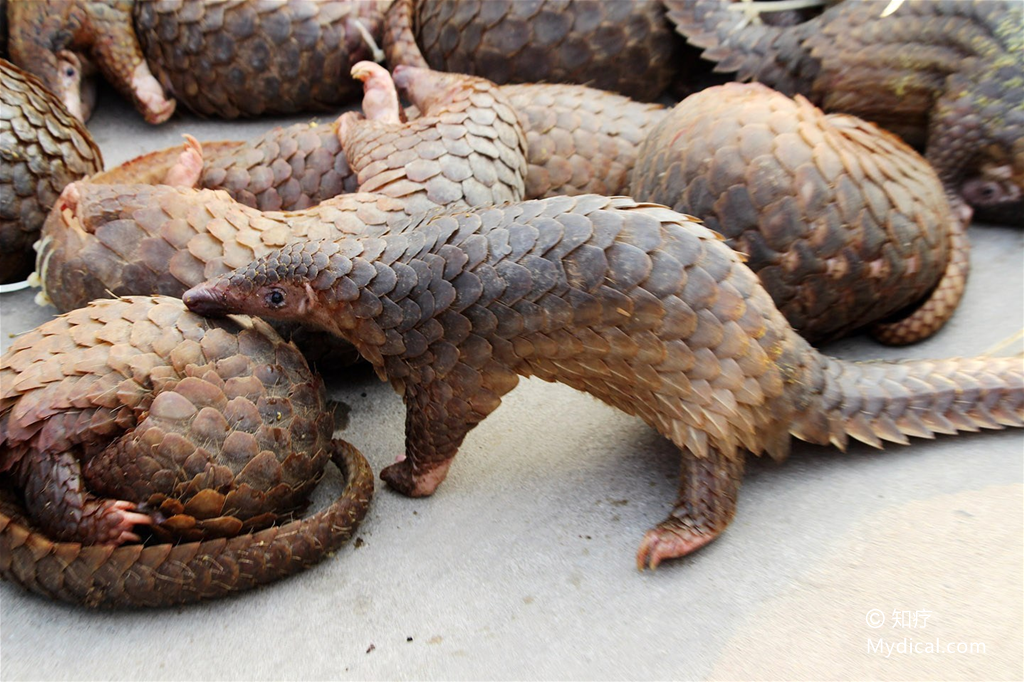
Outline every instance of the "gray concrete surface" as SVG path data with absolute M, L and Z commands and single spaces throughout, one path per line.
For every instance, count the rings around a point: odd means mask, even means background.
M 1023 433 L 1006 431 L 939 438 L 881 452 L 857 445 L 848 452 L 797 444 L 788 463 L 750 462 L 735 523 L 722 538 L 694 556 L 639 574 L 633 556 L 644 531 L 667 514 L 676 488 L 677 454 L 672 445 L 641 423 L 565 387 L 529 380 L 509 395 L 502 407 L 468 437 L 444 486 L 430 499 L 410 500 L 380 487 L 358 536 L 364 541 L 300 576 L 238 597 L 197 606 L 155 612 L 95 613 L 43 601 L 8 583 L 0 584 L 0 676 L 4 679 L 610 679 L 733 679 L 737 678 L 1022 679 Z M 971 229 L 973 274 L 959 313 L 935 339 L 906 349 L 886 349 L 863 337 L 832 344 L 827 352 L 850 359 L 977 355 L 1024 329 L 1024 230 L 981 226 Z M 180 117 L 159 128 L 146 127 L 131 110 L 107 97 L 90 125 L 109 167 L 147 151 L 177 144 L 185 131 L 203 140 L 250 137 L 282 121 L 227 123 Z M 393 391 L 364 370 L 332 381 L 332 394 L 352 407 L 346 435 L 380 470 L 403 448 L 403 408 Z M 31 291 L 0 297 L 3 349 L 15 335 L 48 319 L 54 311 L 35 307 Z M 894 612 L 919 612 L 918 628 L 893 628 Z M 928 653 L 936 638 L 953 652 Z M 886 622 L 877 629 L 867 624 L 880 613 Z

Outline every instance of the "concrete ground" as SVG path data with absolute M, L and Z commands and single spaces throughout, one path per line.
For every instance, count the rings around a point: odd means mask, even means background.
M 788 463 L 750 462 L 736 520 L 722 538 L 696 555 L 638 574 L 633 557 L 644 531 L 664 517 L 674 497 L 678 456 L 674 447 L 643 424 L 566 387 L 529 380 L 509 395 L 501 408 L 468 437 L 446 482 L 431 499 L 411 500 L 380 487 L 355 543 L 302 575 L 238 597 L 196 606 L 152 612 L 94 613 L 32 597 L 10 583 L 0 583 L 0 675 L 4 679 L 607 679 L 864 679 L 1021 679 L 1024 674 L 1022 570 L 1024 433 L 1015 430 L 946 437 L 880 452 L 855 444 L 848 453 L 798 443 Z M 861 336 L 828 346 L 827 352 L 849 360 L 978 355 L 1024 329 L 1024 229 L 979 226 L 971 229 L 973 271 L 966 296 L 953 320 L 934 339 L 910 348 L 889 350 Z M 185 131 L 202 140 L 251 138 L 273 125 L 309 117 L 236 123 L 204 121 L 181 115 L 159 128 L 148 127 L 126 106 L 108 96 L 89 125 L 110 167 L 147 151 L 178 144 Z M 332 395 L 352 408 L 344 436 L 358 446 L 378 471 L 403 450 L 403 407 L 390 388 L 362 369 L 331 381 Z M 49 319 L 54 311 L 36 307 L 30 290 L 0 297 L 3 349 L 15 335 Z

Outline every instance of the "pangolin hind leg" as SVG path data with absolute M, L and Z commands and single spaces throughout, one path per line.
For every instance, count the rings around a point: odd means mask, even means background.
M 743 452 L 738 452 L 730 458 L 712 447 L 705 456 L 696 456 L 687 450 L 683 451 L 679 492 L 674 508 L 667 518 L 645 534 L 637 553 L 636 561 L 639 571 L 649 567 L 653 570 L 664 560 L 684 556 L 708 544 L 724 531 L 735 515 L 738 493 L 743 473 Z

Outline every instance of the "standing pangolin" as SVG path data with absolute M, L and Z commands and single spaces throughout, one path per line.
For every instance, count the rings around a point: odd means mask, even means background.
M 670 18 L 691 44 L 704 49 L 703 56 L 717 63 L 717 71 L 735 72 L 740 80 L 757 80 L 789 95 L 802 94 L 827 111 L 853 114 L 899 134 L 912 145 L 922 147 L 954 201 L 985 210 L 1016 205 L 1016 212 L 1001 214 L 1019 224 L 1024 216 L 1024 36 L 1024 4 L 1016 0 L 905 0 L 890 13 L 885 11 L 892 3 L 863 1 L 838 3 L 806 23 L 783 27 L 748 23 L 743 12 L 726 0 L 664 0 Z M 954 206 L 964 217 L 971 214 L 966 205 Z
M 290 575 L 324 558 L 349 537 L 366 512 L 373 486 L 370 467 L 352 446 L 330 439 L 334 424 L 326 411 L 322 381 L 310 372 L 299 352 L 258 319 L 207 320 L 185 310 L 179 299 L 142 297 L 101 301 L 59 317 L 20 337 L 0 359 L 0 468 L 5 486 L 0 493 L 0 575 L 38 594 L 95 607 L 171 605 L 222 596 Z M 292 512 L 302 507 L 331 457 L 348 477 L 345 493 L 327 509 L 302 520 L 291 520 Z M 148 528 L 154 542 L 135 544 L 143 530 Z
M 413 230 L 373 237 L 294 243 L 239 269 L 187 291 L 183 298 L 190 310 L 211 315 L 245 312 L 273 319 L 300 320 L 346 338 L 403 397 L 407 408 L 405 457 L 380 474 L 393 488 L 412 496 L 430 495 L 444 478 L 465 434 L 495 409 L 523 375 L 565 383 L 643 419 L 683 450 L 682 482 L 673 513 L 645 536 L 636 558 L 640 568 L 689 553 L 716 538 L 734 516 L 745 450 L 785 457 L 791 437 L 844 448 L 851 437 L 873 445 L 984 427 L 1024 426 L 1024 369 L 1021 358 L 992 358 L 894 363 L 851 363 L 823 356 L 791 329 L 749 267 L 716 234 L 670 208 L 586 194 L 470 211 L 452 211 L 426 218 Z
M 0 58 L 0 168 L 0 283 L 21 279 L 31 272 L 34 255 L 32 247 L 51 207 L 67 184 L 103 169 L 102 155 L 85 126 L 35 77 Z

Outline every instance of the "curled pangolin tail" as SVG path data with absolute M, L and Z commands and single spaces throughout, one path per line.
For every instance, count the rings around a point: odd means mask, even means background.
M 822 444 L 831 443 L 844 450 L 850 437 L 881 449 L 883 441 L 907 444 L 909 436 L 931 438 L 938 434 L 1024 426 L 1024 354 L 1011 357 L 986 357 L 890 362 L 847 362 L 826 358 L 824 387 L 820 397 L 823 409 L 807 411 L 804 420 L 794 425 L 793 434 L 802 439 Z
M 328 508 L 306 518 L 246 535 L 176 545 L 172 544 L 105 546 L 53 541 L 26 525 L 8 491 L 0 492 L 0 576 L 38 594 L 55 599 L 96 608 L 162 607 L 216 598 L 255 587 L 298 572 L 335 552 L 355 531 L 368 509 L 374 483 L 373 471 L 358 450 L 343 441 L 334 441 L 332 458 L 347 480 L 341 496 Z
M 968 239 L 966 221 L 953 217 L 949 229 L 949 254 L 947 263 L 939 282 L 923 301 L 902 318 L 876 324 L 871 328 L 871 335 L 879 342 L 890 345 L 908 345 L 929 337 L 942 328 L 955 312 L 964 293 L 970 269 L 970 243 Z
M 414 0 L 395 0 L 389 8 L 386 16 L 383 40 L 386 62 L 392 69 L 399 65 L 403 65 L 421 68 L 430 68 L 422 54 L 416 40 L 414 29 Z

